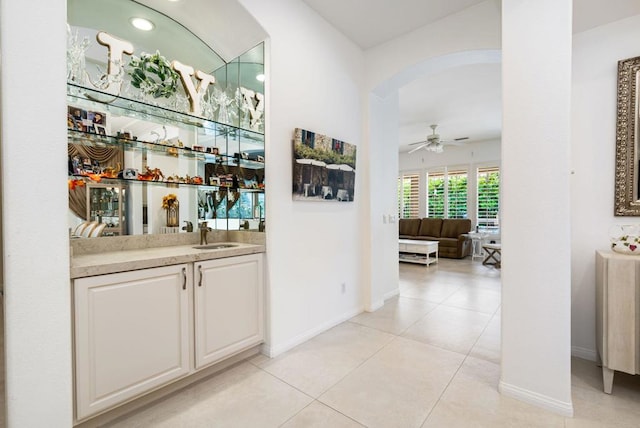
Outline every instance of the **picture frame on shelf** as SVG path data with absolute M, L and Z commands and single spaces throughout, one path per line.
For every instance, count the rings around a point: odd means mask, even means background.
M 104 136 L 107 136 L 107 132 L 105 126 L 98 124 L 94 124 L 94 129 L 96 134 Z
M 88 111 L 76 106 L 68 106 L 68 112 L 67 123 L 68 129 L 79 131 L 104 135 L 108 135 L 107 122 L 107 117 L 106 113 L 97 111 Z M 98 126 L 102 128 L 103 133 L 97 129 Z

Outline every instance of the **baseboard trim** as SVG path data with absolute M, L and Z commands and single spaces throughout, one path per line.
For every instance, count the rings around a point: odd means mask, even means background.
M 263 353 L 271 358 L 273 358 L 285 352 L 330 329 L 341 323 L 346 321 L 363 312 L 363 308 L 359 306 L 359 308 L 351 310 L 331 320 L 311 329 L 296 336 L 285 343 L 274 346 L 263 346 Z
M 365 307 L 364 310 L 368 312 L 374 312 L 384 306 L 385 301 L 384 298 L 375 302 L 370 306 L 369 307 Z
M 566 417 L 573 417 L 573 406 L 571 402 L 563 402 L 541 394 L 534 392 L 512 385 L 506 383 L 501 380 L 499 383 L 499 391 L 503 394 L 519 400 L 545 409 Z
M 576 357 L 594 362 L 598 362 L 599 360 L 597 352 L 595 350 L 574 346 L 572 346 L 571 351 L 571 356 Z
M 399 288 L 396 288 L 396 289 L 389 292 L 385 294 L 383 298 L 385 301 L 396 296 L 400 294 L 400 292 Z

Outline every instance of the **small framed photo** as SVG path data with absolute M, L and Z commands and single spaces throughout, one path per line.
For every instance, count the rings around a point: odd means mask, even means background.
M 104 125 L 94 124 L 95 132 L 95 133 L 99 135 L 106 136 L 107 134 L 106 129 Z
M 87 119 L 87 112 L 80 108 L 72 106 L 68 106 L 68 128 L 73 130 L 80 131 L 86 131 L 84 123 L 85 123 Z
M 214 186 L 220 186 L 220 179 L 221 178 L 212 176 L 210 177 L 209 178 L 209 185 Z

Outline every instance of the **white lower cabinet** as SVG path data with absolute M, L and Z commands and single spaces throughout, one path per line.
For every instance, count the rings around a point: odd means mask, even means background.
M 189 357 L 189 289 L 191 282 L 187 264 L 77 279 L 74 281 L 76 417 L 81 419 L 111 407 L 187 374 L 190 370 Z
M 83 278 L 74 280 L 76 419 L 79 421 L 128 401 L 258 344 L 263 341 L 263 254 L 253 254 L 199 262 Z
M 263 341 L 263 292 L 262 255 L 255 254 L 194 263 L 195 336 L 195 359 L 196 369 L 219 361 Z

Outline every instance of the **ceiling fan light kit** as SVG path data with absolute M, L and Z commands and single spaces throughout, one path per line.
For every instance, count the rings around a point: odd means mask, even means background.
M 419 145 L 408 152 L 410 154 L 422 149 L 433 152 L 438 153 L 442 153 L 444 144 L 463 145 L 458 142 L 469 138 L 467 137 L 463 137 L 455 139 L 452 141 L 444 141 L 444 142 L 440 140 L 440 135 L 436 133 L 437 124 L 433 124 L 429 126 L 432 130 L 432 134 L 427 136 L 427 140 L 409 144 L 412 145 Z

